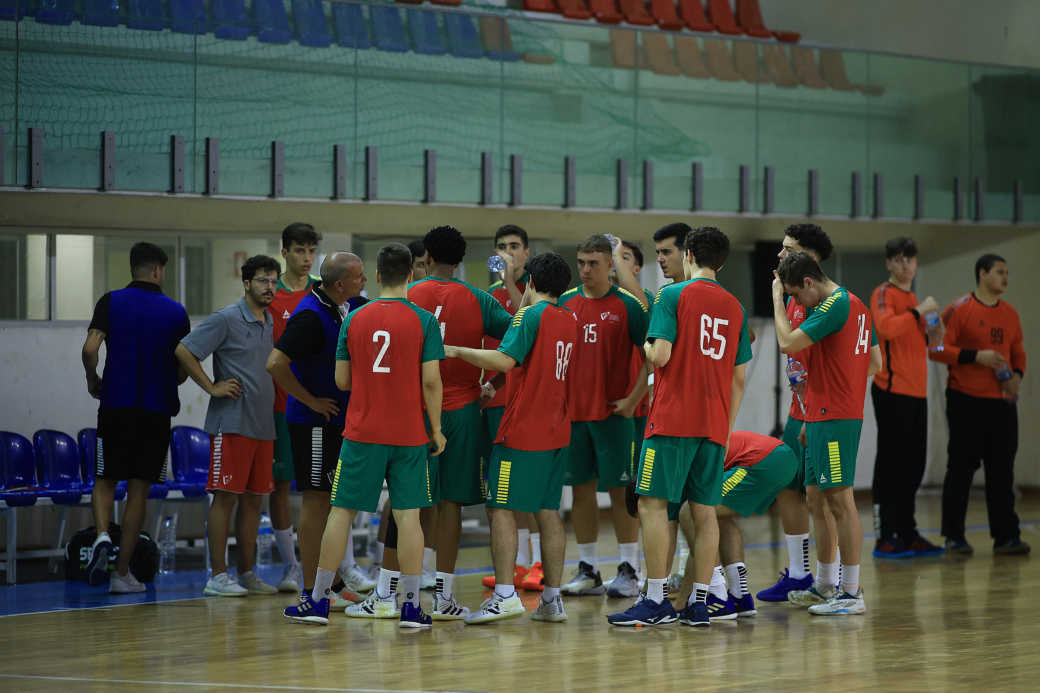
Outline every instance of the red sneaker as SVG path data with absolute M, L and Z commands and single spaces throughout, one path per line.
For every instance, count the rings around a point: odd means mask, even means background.
M 540 592 L 544 590 L 544 574 L 541 562 L 537 562 L 531 568 L 521 583 L 521 588 L 528 591 L 536 591 Z
M 531 569 L 525 567 L 518 564 L 515 566 L 514 579 L 514 589 L 521 589 L 522 581 Z M 494 573 L 482 579 L 482 585 L 487 588 L 493 589 L 496 583 Z M 536 564 L 540 572 L 541 567 L 540 563 Z

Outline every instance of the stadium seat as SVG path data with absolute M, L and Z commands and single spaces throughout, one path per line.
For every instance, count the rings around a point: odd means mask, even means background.
M 397 0 L 395 1 L 404 4 L 411 4 L 415 5 L 422 4 L 423 0 Z
M 735 20 L 728 0 L 707 0 L 707 16 L 717 32 L 728 35 L 740 35 L 744 33 L 743 29 L 737 25 Z
M 176 426 L 171 431 L 171 451 L 169 475 L 166 484 L 172 490 L 180 491 L 185 497 L 205 496 L 210 462 L 210 440 L 208 434 L 199 429 L 186 426 Z
M 369 11 L 372 21 L 375 38 L 375 47 L 380 50 L 394 52 L 408 52 L 408 43 L 401 17 L 398 9 L 393 7 L 372 6 Z
M 618 5 L 621 12 L 624 16 L 627 23 L 639 26 L 651 26 L 655 24 L 655 20 L 648 12 L 643 0 L 619 0 Z
M 36 432 L 33 437 L 38 482 L 43 489 L 39 496 L 50 498 L 54 504 L 74 504 L 79 503 L 87 487 L 82 483 L 80 475 L 78 446 L 71 436 L 58 431 L 44 429 Z
M 121 22 L 119 0 L 83 0 L 83 13 L 79 23 L 84 25 L 106 27 L 117 27 Z
M 762 49 L 764 62 L 770 79 L 776 86 L 784 88 L 792 88 L 797 86 L 799 82 L 791 68 L 786 49 L 782 46 L 771 44 L 763 44 Z
M 436 5 L 451 6 L 462 6 L 462 0 L 430 0 L 431 3 Z
M 856 85 L 850 82 L 847 76 L 842 55 L 838 50 L 826 50 L 820 49 L 820 70 L 823 80 L 834 90 L 847 92 L 856 90 Z
M 0 20 L 5 21 L 12 21 L 19 22 L 24 18 L 26 11 L 26 4 L 25 0 L 0 0 Z
M 37 23 L 62 26 L 69 26 L 75 18 L 75 12 L 73 0 L 37 0 L 33 17 Z M 24 15 L 26 7 L 30 5 L 29 0 L 19 0 L 19 11 Z M 15 0 L 7 0 L 5 4 L 13 9 Z
M 437 20 L 437 13 L 418 10 L 407 9 L 409 31 L 412 39 L 412 46 L 416 53 L 431 55 L 443 55 L 447 53 L 447 49 L 442 40 Z
M 735 41 L 733 45 L 734 60 L 737 71 L 743 80 L 750 83 L 766 83 L 770 81 L 767 70 L 759 67 L 758 60 L 757 43 L 744 41 Z
M 299 45 L 311 47 L 327 47 L 331 45 L 332 40 L 327 19 L 324 10 L 324 6 L 322 0 L 294 0 L 293 5 L 294 18 L 296 30 L 296 37 Z
M 203 0 L 170 0 L 170 12 L 172 20 L 172 32 L 179 33 L 203 35 L 207 33 L 209 24 Z
M 158 31 L 163 31 L 165 21 L 163 8 L 161 0 L 128 0 L 129 15 L 126 27 L 137 30 Z
M 560 9 L 556 7 L 552 0 L 523 0 L 523 9 L 526 11 L 550 13 L 560 13 Z
M 0 431 L 0 499 L 10 507 L 22 507 L 34 505 L 39 494 L 33 490 L 36 486 L 35 469 L 35 457 L 33 447 L 28 439 L 16 433 Z
M 678 0 L 679 14 L 689 29 L 696 32 L 711 33 L 715 31 L 715 26 L 708 20 L 701 0 Z
M 465 14 L 444 14 L 445 28 L 452 55 L 461 58 L 485 58 L 485 51 L 481 47 L 472 16 Z
M 215 28 L 214 33 L 216 38 L 228 40 L 246 40 L 251 31 L 244 0 L 212 0 L 211 5 L 214 17 Z
M 678 35 L 674 37 L 676 54 L 681 70 L 686 76 L 699 79 L 706 79 L 711 78 L 712 74 L 705 63 L 698 40 L 694 37 Z
M 636 43 L 636 32 L 632 31 L 609 29 L 613 67 L 619 69 L 647 69 L 648 61 Z
M 775 38 L 780 41 L 788 43 L 797 43 L 800 39 L 800 34 L 796 32 L 784 31 L 773 31 L 764 26 L 758 0 L 736 0 L 736 9 L 735 22 L 750 36 L 761 38 Z
M 654 32 L 643 32 L 642 37 L 643 45 L 649 66 L 652 72 L 659 75 L 674 76 L 681 74 L 681 70 L 676 64 L 666 34 Z
M 514 62 L 520 59 L 519 53 L 515 52 L 511 37 L 507 20 L 502 18 L 482 16 L 478 18 L 482 43 L 489 59 L 497 61 L 503 61 Z
M 823 89 L 827 87 L 827 83 L 823 79 L 820 74 L 812 49 L 798 46 L 791 47 L 792 65 L 796 76 L 801 84 L 809 88 L 818 89 Z
M 725 41 L 720 40 L 704 39 L 704 51 L 708 66 L 715 78 L 721 81 L 739 81 L 741 76 L 734 67 L 733 59 Z
M 252 0 L 252 4 L 255 22 L 257 27 L 257 38 L 259 42 L 271 44 L 288 44 L 292 38 L 292 33 L 290 29 L 287 14 L 282 0 Z
M 657 25 L 666 30 L 671 31 L 679 31 L 685 27 L 685 23 L 680 19 L 677 13 L 676 6 L 672 0 L 650 0 L 650 12 Z
M 364 16 L 360 5 L 332 2 L 333 19 L 336 27 L 337 43 L 340 47 L 350 48 L 367 49 L 372 47 L 372 43 Z
M 592 14 L 583 0 L 557 0 L 558 4 L 563 15 L 566 18 L 582 20 L 591 18 Z
M 618 10 L 614 0 L 589 0 L 588 6 L 593 16 L 597 22 L 607 24 L 618 24 L 625 18 Z

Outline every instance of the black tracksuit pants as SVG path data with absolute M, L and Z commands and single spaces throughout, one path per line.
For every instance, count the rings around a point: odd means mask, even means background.
M 927 448 L 928 416 L 926 399 L 888 392 L 872 384 L 871 393 L 877 425 L 877 448 L 872 487 L 874 507 L 875 537 L 880 540 L 897 536 L 907 543 L 913 542 L 917 534 L 915 515 L 915 498 L 922 481 L 925 469 Z

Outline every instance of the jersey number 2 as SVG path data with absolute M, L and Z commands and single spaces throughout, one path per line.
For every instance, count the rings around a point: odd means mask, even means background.
M 869 353 L 870 349 L 870 332 L 866 327 L 866 314 L 860 314 L 858 318 L 858 325 L 859 329 L 855 353 L 858 356 L 861 352 L 861 347 L 864 354 Z
M 556 347 L 556 376 L 558 380 L 565 380 L 567 370 L 572 351 L 573 343 L 568 343 L 565 345 L 562 341 L 558 341 Z
M 390 333 L 380 329 L 373 334 L 373 342 L 377 342 L 382 341 L 382 346 L 373 364 L 373 372 L 378 373 L 390 373 L 390 367 L 381 365 L 382 361 L 386 354 L 390 343 Z
M 719 334 L 719 326 L 728 326 L 729 322 L 728 320 L 717 318 L 713 318 L 703 313 L 700 320 L 700 348 L 703 354 L 715 360 L 722 360 L 727 343 L 726 338 Z M 713 338 L 719 342 L 718 351 L 711 343 Z

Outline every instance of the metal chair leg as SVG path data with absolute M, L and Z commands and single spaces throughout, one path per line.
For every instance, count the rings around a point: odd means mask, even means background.
M 67 518 L 67 506 L 57 505 L 58 515 L 58 523 L 54 543 L 54 549 L 58 550 L 62 548 L 62 543 L 65 533 Z M 53 574 L 57 573 L 60 558 L 56 556 L 51 556 L 48 560 L 48 573 Z

